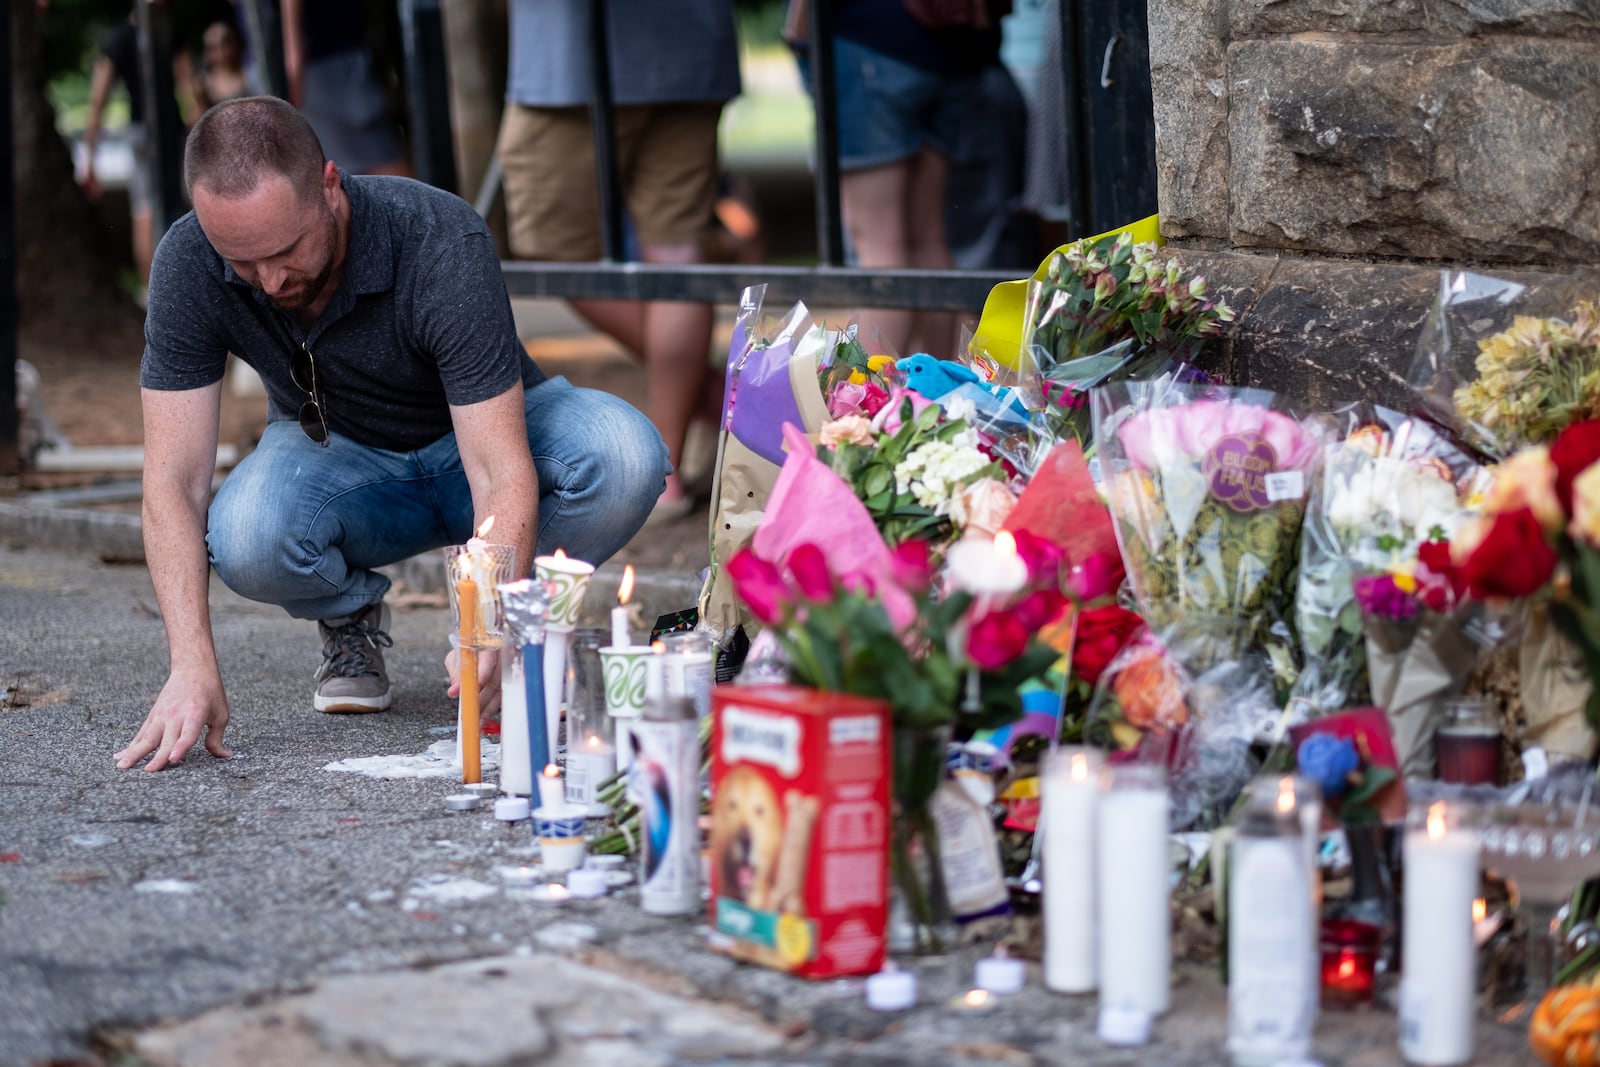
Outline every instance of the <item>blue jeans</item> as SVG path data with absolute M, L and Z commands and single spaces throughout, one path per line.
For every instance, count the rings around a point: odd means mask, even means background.
M 391 581 L 373 569 L 470 538 L 475 516 L 454 433 L 409 454 L 364 446 L 335 433 L 326 448 L 311 442 L 293 419 L 270 421 L 258 445 L 225 481 L 210 508 L 207 541 L 210 562 L 229 589 L 248 599 L 280 605 L 293 617 L 320 620 L 352 614 L 384 597 Z M 624 546 L 642 526 L 664 486 L 670 467 L 663 441 L 642 412 L 609 393 L 575 387 L 557 376 L 526 392 L 525 407 L 529 443 L 539 480 L 538 553 L 564 552 L 598 565 Z M 521 573 L 531 572 L 531 560 L 517 560 Z

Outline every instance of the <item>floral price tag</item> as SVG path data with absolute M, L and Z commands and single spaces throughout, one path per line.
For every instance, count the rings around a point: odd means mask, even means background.
M 1264 477 L 1267 498 L 1274 503 L 1302 499 L 1305 494 L 1305 479 L 1303 473 L 1297 469 L 1269 474 Z

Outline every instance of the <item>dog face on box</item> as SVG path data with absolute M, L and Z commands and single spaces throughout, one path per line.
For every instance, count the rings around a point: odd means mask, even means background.
M 738 958 L 813 977 L 870 972 L 881 966 L 886 908 L 888 731 L 887 708 L 876 702 L 788 687 L 762 686 L 718 689 L 714 697 L 711 828 L 709 840 L 714 945 Z

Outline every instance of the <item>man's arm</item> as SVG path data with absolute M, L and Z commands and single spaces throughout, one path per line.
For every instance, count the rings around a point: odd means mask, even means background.
M 218 440 L 221 382 L 204 388 L 182 391 L 142 390 L 145 448 L 142 519 L 147 562 L 167 633 L 170 665 L 169 678 L 133 741 L 115 757 L 124 770 L 150 754 L 145 770 L 154 771 L 180 761 L 205 732 L 205 747 L 215 756 L 233 755 L 222 743 L 229 714 L 214 647 L 208 611 L 209 564 L 205 542 L 206 519 Z
M 473 501 L 475 530 L 491 515 L 495 521 L 487 539 L 515 547 L 518 574 L 531 574 L 537 543 L 538 478 L 528 446 L 523 386 L 519 383 L 494 398 L 470 405 L 450 406 L 460 454 Z M 478 672 L 485 714 L 495 714 L 499 704 L 499 687 L 494 681 L 498 661 L 494 655 L 480 655 Z M 457 656 L 453 650 L 445 659 L 449 680 L 447 696 L 459 695 Z

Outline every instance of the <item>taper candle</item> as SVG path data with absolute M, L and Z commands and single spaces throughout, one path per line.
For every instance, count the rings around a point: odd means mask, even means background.
M 611 610 L 611 647 L 626 647 L 632 644 L 628 626 L 627 607 L 634 585 L 634 570 L 632 564 L 625 565 L 618 591 L 618 605 Z
M 462 577 L 457 584 L 460 626 L 459 669 L 460 692 L 459 735 L 461 744 L 463 784 L 481 782 L 480 716 L 477 651 L 472 645 L 480 631 L 477 584 L 471 577 Z

